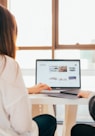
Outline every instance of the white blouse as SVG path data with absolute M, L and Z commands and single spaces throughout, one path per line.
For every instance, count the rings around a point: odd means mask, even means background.
M 6 56 L 0 56 L 0 128 L 5 129 L 3 130 L 10 134 L 11 132 L 12 136 L 38 136 L 38 129 L 37 125 L 32 119 L 30 105 L 29 106 L 28 92 L 26 88 L 23 80 L 22 75 L 20 68 L 18 64 L 15 60 L 10 57 Z

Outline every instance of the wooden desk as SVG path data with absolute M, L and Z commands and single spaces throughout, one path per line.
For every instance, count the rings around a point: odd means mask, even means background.
M 37 115 L 35 114 L 40 114 L 43 112 L 43 113 L 47 113 L 51 114 L 55 116 L 54 113 L 53 106 L 51 105 L 64 104 L 65 104 L 65 114 L 63 127 L 63 131 L 62 136 L 70 136 L 70 131 L 73 125 L 75 124 L 76 120 L 77 111 L 78 105 L 87 105 L 89 100 L 89 99 L 82 98 L 78 99 L 73 99 L 75 100 L 70 99 L 58 98 L 53 97 L 49 97 L 45 95 L 39 94 L 29 94 L 29 98 L 31 102 L 32 105 L 41 106 L 43 105 L 43 110 L 41 113 L 41 111 L 38 113 L 38 109 L 37 112 L 36 110 L 33 116 Z

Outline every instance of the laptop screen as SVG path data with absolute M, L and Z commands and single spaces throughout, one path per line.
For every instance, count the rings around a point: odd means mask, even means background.
M 80 64 L 80 60 L 64 60 L 48 59 L 49 60 L 44 59 L 40 60 L 42 59 L 37 59 L 36 62 L 36 84 L 41 83 L 45 83 L 49 85 L 50 87 L 59 89 L 66 88 L 80 88 L 81 86 L 81 81 Z

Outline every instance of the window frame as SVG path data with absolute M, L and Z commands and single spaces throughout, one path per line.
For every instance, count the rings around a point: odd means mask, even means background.
M 73 45 L 68 45 L 62 44 L 61 46 L 58 42 L 59 38 L 58 40 L 58 30 L 59 32 L 58 27 L 58 20 L 59 16 L 58 11 L 59 11 L 58 6 L 59 8 L 58 3 L 59 5 L 59 0 L 52 0 L 52 45 L 50 46 L 35 46 L 37 47 L 33 46 L 20 46 L 19 44 L 18 49 L 21 50 L 52 50 L 52 58 L 54 58 L 54 51 L 56 50 L 60 50 L 58 49 L 62 50 L 67 49 L 67 50 L 69 49 L 76 50 L 74 49 L 85 50 L 95 50 L 95 44 L 81 44 L 77 43 Z M 0 3 L 3 5 L 7 7 L 8 5 L 8 0 L 0 0 Z

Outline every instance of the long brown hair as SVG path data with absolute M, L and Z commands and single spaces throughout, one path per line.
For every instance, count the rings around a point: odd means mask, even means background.
M 13 58 L 15 58 L 16 52 L 16 41 L 17 29 L 17 25 L 14 17 L 7 8 L 1 5 L 0 6 L 0 54 L 3 55 L 7 55 Z

